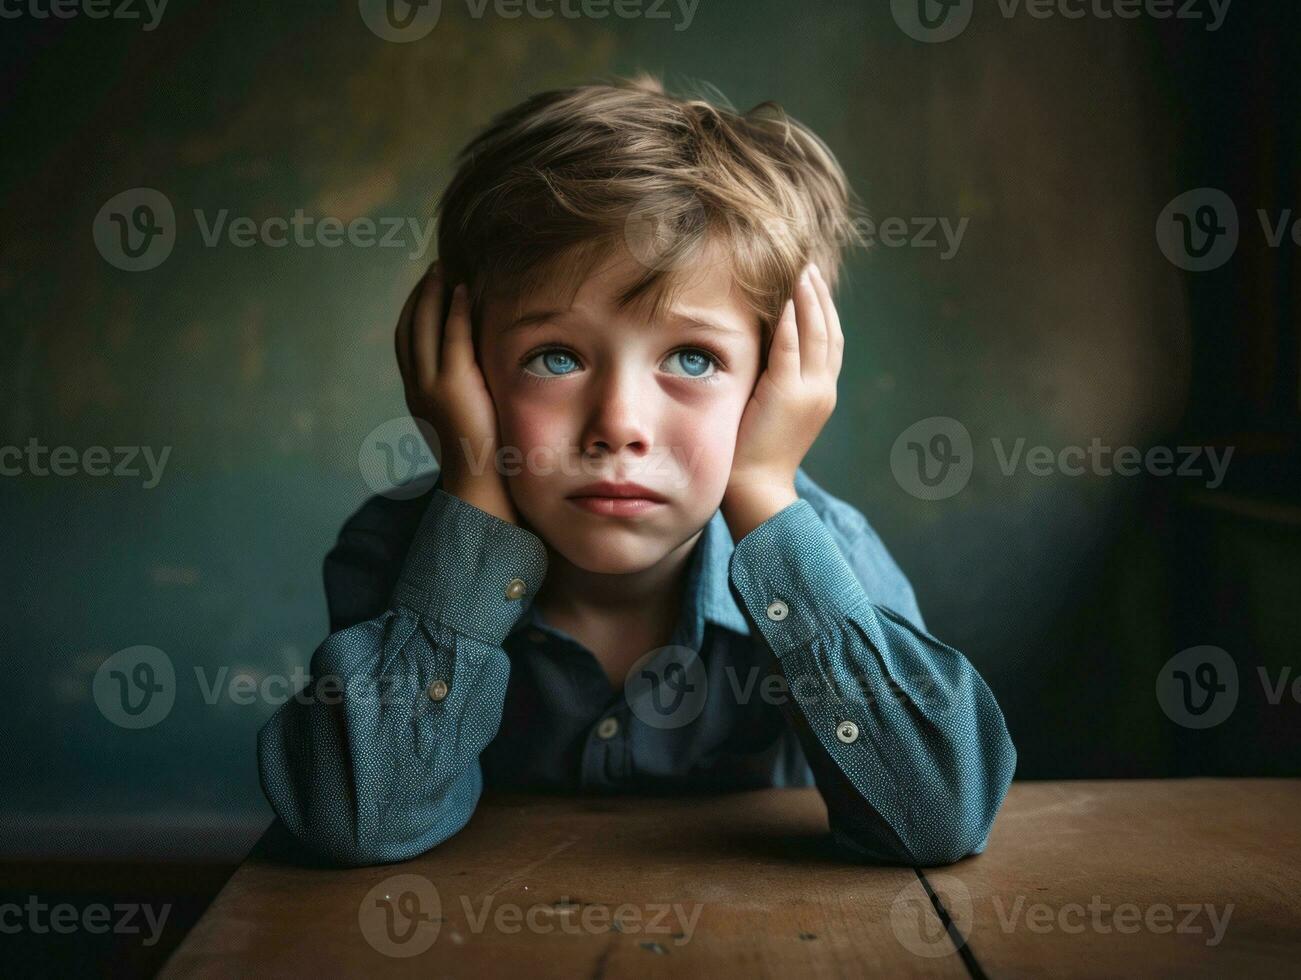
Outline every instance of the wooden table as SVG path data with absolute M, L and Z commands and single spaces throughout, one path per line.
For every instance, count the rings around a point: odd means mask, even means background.
M 699 798 L 567 797 L 486 794 L 465 830 L 424 856 L 399 865 L 343 870 L 313 868 L 273 859 L 270 835 L 253 851 L 167 965 L 164 976 L 289 975 L 555 976 L 1098 976 L 1296 976 L 1301 961 L 1301 779 L 1015 783 L 984 853 L 947 867 L 918 871 L 847 864 L 828 844 L 825 808 L 815 790 L 773 790 Z

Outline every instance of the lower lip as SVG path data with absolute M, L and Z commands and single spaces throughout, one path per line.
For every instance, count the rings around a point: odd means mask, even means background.
M 661 506 L 664 502 L 645 498 L 587 496 L 568 498 L 573 504 L 592 513 L 607 516 L 635 516 Z

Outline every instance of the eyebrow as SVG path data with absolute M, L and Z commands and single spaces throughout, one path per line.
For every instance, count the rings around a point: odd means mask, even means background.
M 664 318 L 666 324 L 688 330 L 713 333 L 725 336 L 741 336 L 742 331 L 707 317 L 675 311 L 670 311 Z M 562 316 L 569 311 L 559 310 L 542 310 L 524 314 L 505 327 L 502 332 L 504 334 L 535 329 L 552 320 Z

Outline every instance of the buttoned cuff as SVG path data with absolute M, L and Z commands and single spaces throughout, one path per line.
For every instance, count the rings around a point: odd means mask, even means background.
M 829 623 L 838 623 L 866 598 L 861 585 L 830 533 L 810 502 L 802 498 L 790 504 L 745 535 L 735 547 L 730 563 L 730 578 L 752 621 L 779 659 L 825 632 Z
M 405 564 L 392 598 L 393 605 L 402 606 L 431 621 L 438 622 L 458 632 L 499 647 L 545 579 L 547 560 L 545 544 L 534 533 L 489 513 L 440 488 L 435 488 L 408 552 Z

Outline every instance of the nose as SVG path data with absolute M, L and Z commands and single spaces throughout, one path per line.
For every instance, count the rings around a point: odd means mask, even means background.
M 626 452 L 634 456 L 644 456 L 652 449 L 649 422 L 649 401 L 641 386 L 641 380 L 633 369 L 612 368 L 595 384 L 589 388 L 591 400 L 586 412 L 584 427 L 580 443 L 586 456 L 595 458 L 602 454 L 615 455 Z

